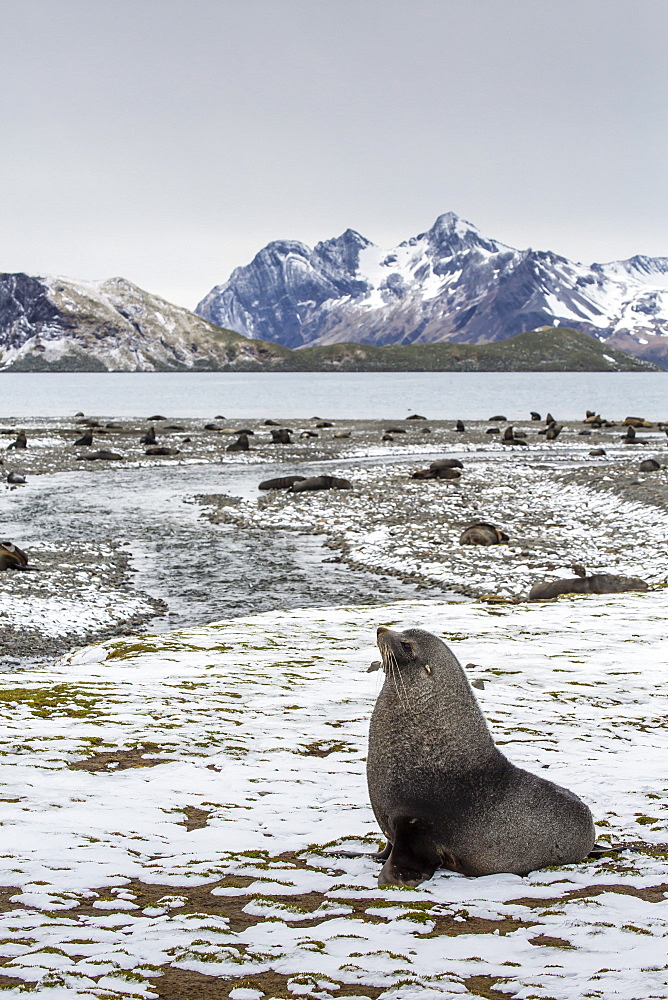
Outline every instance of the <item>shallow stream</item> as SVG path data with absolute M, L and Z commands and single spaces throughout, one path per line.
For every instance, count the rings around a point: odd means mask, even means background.
M 218 493 L 244 497 L 257 495 L 257 482 L 295 469 L 290 465 L 203 465 L 121 469 L 103 477 L 94 473 L 62 473 L 33 477 L 28 488 L 18 489 L 3 498 L 2 534 L 20 539 L 26 547 L 55 539 L 75 546 L 82 540 L 103 542 L 110 539 L 128 544 L 134 587 L 166 603 L 168 611 L 146 625 L 150 631 L 188 627 L 226 618 L 279 609 L 347 604 L 375 604 L 416 596 L 415 588 L 392 578 L 355 570 L 331 561 L 332 554 L 319 537 L 288 531 L 270 531 L 215 524 L 201 516 L 202 508 L 194 496 Z

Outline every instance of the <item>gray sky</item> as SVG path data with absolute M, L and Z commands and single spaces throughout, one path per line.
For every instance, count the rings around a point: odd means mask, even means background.
M 668 256 L 667 0 L 266 0 L 0 0 L 3 41 L 0 69 L 2 222 L 0 228 L 0 270 L 97 278 L 120 275 L 189 308 L 271 239 L 294 238 L 312 244 L 351 227 L 386 247 L 426 229 L 442 211 L 455 211 L 489 235 L 517 247 L 548 248 L 586 262 L 626 257 L 638 252 Z

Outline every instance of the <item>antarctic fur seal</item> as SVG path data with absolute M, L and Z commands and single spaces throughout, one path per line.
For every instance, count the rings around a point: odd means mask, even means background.
M 435 468 L 431 467 L 430 468 L 416 471 L 411 474 L 411 479 L 426 480 L 456 480 L 460 479 L 462 474 L 458 469 L 450 467 L 439 467 Z
M 335 489 L 340 489 L 347 490 L 353 488 L 352 483 L 347 479 L 325 475 L 321 476 L 297 479 L 290 488 L 291 492 L 296 493 Z
M 509 541 L 509 536 L 495 526 L 486 522 L 477 522 L 466 527 L 462 533 L 459 540 L 459 544 L 482 545 L 502 544 Z
M 28 568 L 28 558 L 25 552 L 14 544 L 8 541 L 0 542 L 0 571 L 8 569 L 17 569 L 22 570 Z
M 95 460 L 112 461 L 119 461 L 123 460 L 124 456 L 105 449 L 103 449 L 90 453 L 76 456 L 78 460 L 82 460 L 91 461 Z
M 27 448 L 27 434 L 23 431 L 19 431 L 15 441 L 11 443 L 7 446 L 7 450 L 15 449 L 16 450 L 21 450 Z
M 444 468 L 459 469 L 463 469 L 464 467 L 462 462 L 458 459 L 440 459 L 433 462 L 431 462 L 429 468 L 433 470 L 446 469 Z
M 279 477 L 263 481 L 259 484 L 258 489 L 263 490 L 274 490 L 289 489 L 297 482 L 305 481 L 306 477 L 298 475 L 288 475 L 290 476 Z
M 513 765 L 496 746 L 464 671 L 450 649 L 436 636 L 418 629 L 396 632 L 380 626 L 377 640 L 386 676 L 370 724 L 367 776 L 372 809 L 389 844 L 378 858 L 384 861 L 378 884 L 418 885 L 441 867 L 474 877 L 508 872 L 523 875 L 540 868 L 581 862 L 594 848 L 595 834 L 591 811 L 573 792 Z
M 627 577 L 610 574 L 593 574 L 589 576 L 579 576 L 575 578 L 549 581 L 533 585 L 529 594 L 529 600 L 549 600 L 565 594 L 598 594 L 619 593 L 633 591 L 648 591 L 648 584 L 640 578 Z

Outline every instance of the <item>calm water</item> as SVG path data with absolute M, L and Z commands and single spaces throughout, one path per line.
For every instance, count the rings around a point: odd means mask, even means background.
M 275 417 L 308 418 L 315 415 L 334 418 L 401 418 L 418 411 L 431 419 L 485 419 L 498 412 L 512 419 L 526 419 L 530 410 L 552 411 L 561 419 L 581 418 L 587 408 L 614 419 L 635 414 L 656 420 L 668 419 L 668 373 L 652 373 L 175 373 L 64 373 L 0 374 L 0 417 L 69 416 L 80 410 L 89 415 L 131 417 L 161 413 L 171 417 L 213 417 L 219 414 L 232 418 Z

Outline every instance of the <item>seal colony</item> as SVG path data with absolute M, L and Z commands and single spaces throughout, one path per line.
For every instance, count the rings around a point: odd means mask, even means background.
M 573 792 L 513 765 L 497 748 L 464 671 L 451 650 L 438 637 L 416 628 L 398 632 L 379 626 L 377 640 L 386 677 L 371 718 L 367 764 L 367 777 L 372 810 L 389 844 L 377 857 L 384 862 L 378 883 L 417 886 L 442 868 L 474 877 L 508 872 L 523 876 L 536 869 L 580 862 L 590 854 L 596 839 L 591 811 Z

